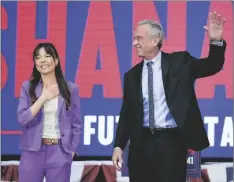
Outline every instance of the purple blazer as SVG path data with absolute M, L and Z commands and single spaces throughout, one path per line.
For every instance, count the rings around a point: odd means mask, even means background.
M 68 86 L 70 90 L 71 94 L 71 107 L 67 112 L 65 102 L 62 96 L 59 94 L 58 104 L 59 126 L 60 130 L 61 142 L 64 149 L 67 153 L 76 152 L 79 144 L 81 134 L 82 126 L 80 114 L 80 105 L 78 91 L 78 87 L 74 84 L 68 81 Z M 32 151 L 37 151 L 40 149 L 42 140 L 42 133 L 43 125 L 42 121 L 43 117 L 43 110 L 41 109 L 35 117 L 33 117 L 30 109 L 29 109 L 31 105 L 31 101 L 29 95 L 29 90 L 30 82 L 26 80 L 22 85 L 20 93 L 19 103 L 17 111 L 17 115 L 18 121 L 22 128 L 22 135 L 21 135 L 19 148 L 23 150 Z M 40 81 L 35 90 L 35 93 L 38 98 L 41 94 L 42 90 L 42 85 Z

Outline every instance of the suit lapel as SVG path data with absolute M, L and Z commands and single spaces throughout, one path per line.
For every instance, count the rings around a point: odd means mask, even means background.
M 135 71 L 136 77 L 135 75 L 136 81 L 136 85 L 138 94 L 137 92 L 137 94 L 139 97 L 140 103 L 143 103 L 142 87 L 142 72 L 144 61 L 142 60 L 140 64 L 136 67 L 136 73 Z
M 61 109 L 64 102 L 64 98 L 60 95 L 58 97 L 58 117 L 60 115 Z
M 35 94 L 37 98 L 39 98 L 42 92 L 42 83 L 40 80 L 39 82 L 35 89 Z
M 135 72 L 134 73 L 133 78 L 135 78 L 135 82 L 136 86 L 135 84 L 136 87 L 132 89 L 136 89 L 136 97 L 138 98 L 135 98 L 139 101 L 139 105 L 137 104 L 136 106 L 138 111 L 139 111 L 138 113 L 140 118 L 142 118 L 140 121 L 139 119 L 139 123 L 142 127 L 143 123 L 143 118 L 144 117 L 143 108 L 143 102 L 142 85 L 142 72 L 144 63 L 143 59 L 135 68 Z
M 167 89 L 166 88 L 168 69 L 169 71 L 169 65 L 170 67 L 168 57 L 166 53 L 162 52 L 161 63 L 162 76 L 164 88 L 166 92 Z

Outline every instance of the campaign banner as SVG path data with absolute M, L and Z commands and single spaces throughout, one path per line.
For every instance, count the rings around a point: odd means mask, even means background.
M 134 31 L 138 21 L 145 19 L 152 19 L 161 23 L 165 33 L 165 39 L 161 50 L 165 52 L 183 51 L 187 50 L 191 55 L 197 58 L 206 57 L 209 51 L 209 40 L 203 26 L 206 25 L 209 12 L 215 10 L 226 18 L 224 37 L 227 44 L 224 67 L 219 73 L 213 76 L 196 80 L 195 87 L 196 94 L 204 123 L 211 146 L 200 153 L 202 157 L 232 157 L 233 145 L 233 76 L 233 50 L 233 13 L 232 2 L 228 1 L 195 1 L 141 1 L 56 1 L 1 1 L 1 105 L 1 133 L 2 155 L 11 154 L 11 155 L 20 154 L 18 146 L 22 130 L 18 123 L 16 113 L 22 81 L 29 80 L 33 66 L 32 51 L 39 42 L 52 42 L 58 51 L 64 74 L 67 80 L 73 82 L 78 85 L 81 105 L 81 115 L 83 126 L 83 130 L 78 151 L 81 156 L 112 156 L 113 146 L 122 100 L 124 73 L 142 60 L 137 57 L 135 49 L 132 45 Z

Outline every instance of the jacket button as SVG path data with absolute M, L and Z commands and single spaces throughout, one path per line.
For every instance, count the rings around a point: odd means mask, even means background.
M 64 137 L 64 134 L 62 134 L 62 137 Z

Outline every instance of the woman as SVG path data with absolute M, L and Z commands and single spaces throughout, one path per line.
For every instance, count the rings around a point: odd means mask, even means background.
M 22 84 L 17 115 L 19 123 L 22 127 L 23 132 L 22 133 L 20 143 L 20 148 L 22 151 L 19 168 L 19 182 L 42 182 L 45 176 L 47 182 L 69 182 L 70 180 L 71 165 L 73 157 L 77 149 L 79 143 L 81 132 L 80 106 L 79 102 L 78 89 L 76 85 L 70 82 L 66 82 L 62 73 L 59 57 L 56 48 L 50 43 L 39 43 L 33 53 L 34 65 L 30 81 L 26 81 Z

